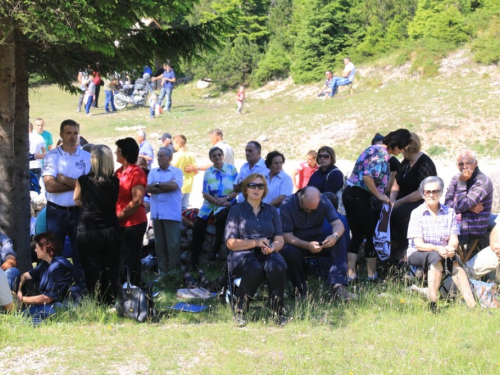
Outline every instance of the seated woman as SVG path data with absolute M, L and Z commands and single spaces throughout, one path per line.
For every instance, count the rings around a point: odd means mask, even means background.
M 283 165 L 285 161 L 285 156 L 277 151 L 273 151 L 268 153 L 265 160 L 265 165 L 270 169 L 268 180 L 268 193 L 263 201 L 275 207 L 279 208 L 284 198 L 293 193 L 293 182 L 291 178 L 283 169 Z
M 61 302 L 63 302 L 69 298 L 77 302 L 81 295 L 81 288 L 75 283 L 74 276 L 74 267 L 67 259 L 61 256 L 62 250 L 62 244 L 59 238 L 52 233 L 45 232 L 35 236 L 36 252 L 38 259 L 42 260 L 38 266 L 22 275 L 17 296 L 19 305 L 26 304 L 26 309 L 30 315 L 38 315 L 43 318 L 55 313 L 54 307 L 62 306 Z M 31 295 L 27 295 L 25 285 L 28 280 L 33 280 L 38 286 L 39 294 Z
M 399 244 L 392 251 L 391 257 L 396 261 L 406 254 L 406 249 L 408 244 L 407 237 L 408 228 L 411 212 L 417 207 L 421 205 L 424 201 L 419 190 L 420 183 L 427 177 L 437 175 L 436 167 L 430 157 L 420 151 L 421 147 L 420 139 L 417 134 L 411 132 L 411 143 L 403 152 L 404 159 L 398 170 L 395 181 L 391 190 L 390 199 L 394 203 L 391 215 L 391 225 L 395 230 Z
M 330 191 L 330 192 L 337 193 L 344 185 L 344 175 L 335 165 L 336 161 L 336 157 L 334 149 L 327 146 L 323 146 L 318 151 L 316 160 L 319 165 L 319 169 L 311 175 L 308 186 L 314 186 L 319 189 L 322 193 Z
M 217 147 L 212 147 L 209 151 L 209 157 L 214 165 L 204 172 L 203 188 L 203 192 L 204 201 L 194 224 L 192 247 L 193 251 L 191 263 L 192 268 L 198 265 L 199 256 L 202 252 L 203 244 L 205 240 L 205 232 L 210 218 L 214 216 L 216 220 L 215 242 L 209 255 L 209 260 L 215 260 L 221 246 L 223 239 L 226 221 L 231 203 L 238 194 L 233 191 L 233 186 L 236 182 L 237 172 L 235 167 L 224 162 L 224 154 L 221 148 Z
M 466 273 L 458 263 L 455 253 L 459 243 L 458 238 L 459 230 L 455 213 L 453 209 L 439 203 L 444 187 L 443 179 L 432 176 L 423 180 L 420 185 L 420 193 L 425 202 L 414 210 L 411 214 L 408 231 L 409 245 L 407 255 L 409 264 L 428 269 L 428 278 L 430 309 L 435 313 L 436 307 L 437 295 L 441 281 L 443 270 L 452 274 L 453 281 L 458 287 L 469 307 L 475 307 L 476 303 Z
M 242 191 L 245 201 L 231 208 L 229 214 L 226 225 L 226 245 L 229 251 L 228 258 L 228 270 L 237 278 L 241 278 L 241 282 L 236 294 L 236 310 L 235 323 L 239 326 L 246 325 L 245 316 L 251 299 L 264 279 L 267 278 L 271 303 L 278 324 L 282 325 L 286 323 L 283 298 L 286 279 L 286 264 L 279 252 L 284 244 L 281 220 L 276 208 L 262 202 L 267 192 L 266 178 L 260 174 L 251 174 L 242 182 Z

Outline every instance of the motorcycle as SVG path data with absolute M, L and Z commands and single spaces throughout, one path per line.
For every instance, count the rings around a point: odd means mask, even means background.
M 129 104 L 137 106 L 143 106 L 148 104 L 147 100 L 151 89 L 149 83 L 150 79 L 150 75 L 147 73 L 143 75 L 143 78 L 136 79 L 135 84 L 125 83 L 118 88 L 118 93 L 114 95 L 114 104 L 117 109 L 123 109 Z

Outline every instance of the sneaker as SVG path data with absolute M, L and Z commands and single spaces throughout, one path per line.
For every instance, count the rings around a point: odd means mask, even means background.
M 367 283 L 374 285 L 380 284 L 385 282 L 384 281 L 384 280 L 379 278 L 377 274 L 376 274 L 372 276 L 367 276 L 367 280 L 366 278 Z
M 239 327 L 243 327 L 246 325 L 246 321 L 243 313 L 241 312 L 237 312 L 234 317 L 233 320 L 236 326 Z
M 348 291 L 347 287 L 341 284 L 334 284 L 336 285 L 331 285 L 331 290 L 332 298 L 335 300 L 343 302 L 347 302 L 354 298 L 352 294 Z
M 358 278 L 357 274 L 356 274 L 352 276 L 348 276 L 348 284 L 356 284 L 358 282 Z
M 275 322 L 277 326 L 282 327 L 283 327 L 288 323 L 289 319 L 286 317 L 282 315 L 279 315 Z
M 429 304 L 429 308 L 432 314 L 436 314 L 437 312 L 437 306 L 436 302 L 430 302 Z

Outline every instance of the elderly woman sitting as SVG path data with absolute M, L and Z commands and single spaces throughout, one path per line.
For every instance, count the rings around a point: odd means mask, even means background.
M 81 288 L 75 284 L 74 275 L 74 267 L 67 259 L 62 256 L 62 244 L 59 238 L 52 233 L 41 233 L 35 237 L 36 249 L 37 258 L 42 261 L 38 266 L 22 275 L 17 296 L 19 305 L 25 304 L 30 315 L 40 315 L 41 318 L 51 315 L 55 313 L 54 307 L 56 307 L 69 298 L 73 300 L 78 300 L 81 295 Z M 38 286 L 39 293 L 31 296 L 23 292 L 25 284 L 28 280 L 33 280 Z
M 279 325 L 284 325 L 286 321 L 283 301 L 287 267 L 285 261 L 279 252 L 284 245 L 284 241 L 281 220 L 276 208 L 262 202 L 268 190 L 265 176 L 258 174 L 250 174 L 242 182 L 242 191 L 245 201 L 231 208 L 228 217 L 226 225 L 226 245 L 229 251 L 228 258 L 228 269 L 236 278 L 241 278 L 241 282 L 236 294 L 236 310 L 235 323 L 239 326 L 246 325 L 245 316 L 250 300 L 255 294 L 265 277 L 268 282 L 271 305 Z
M 425 202 L 412 211 L 408 231 L 409 246 L 407 252 L 408 264 L 428 269 L 428 278 L 430 309 L 435 313 L 436 307 L 437 295 L 444 270 L 452 275 L 453 281 L 458 287 L 469 307 L 475 307 L 476 303 L 465 271 L 459 264 L 455 253 L 459 243 L 458 240 L 459 228 L 454 210 L 439 203 L 444 187 L 443 179 L 435 176 L 431 176 L 424 179 L 420 185 L 420 193 Z

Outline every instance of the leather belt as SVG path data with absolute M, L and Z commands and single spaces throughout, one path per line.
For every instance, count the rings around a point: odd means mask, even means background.
M 52 202 L 48 201 L 47 204 L 47 205 L 61 210 L 68 211 L 74 211 L 80 208 L 81 207 L 75 206 L 71 206 L 67 207 L 58 205 Z

